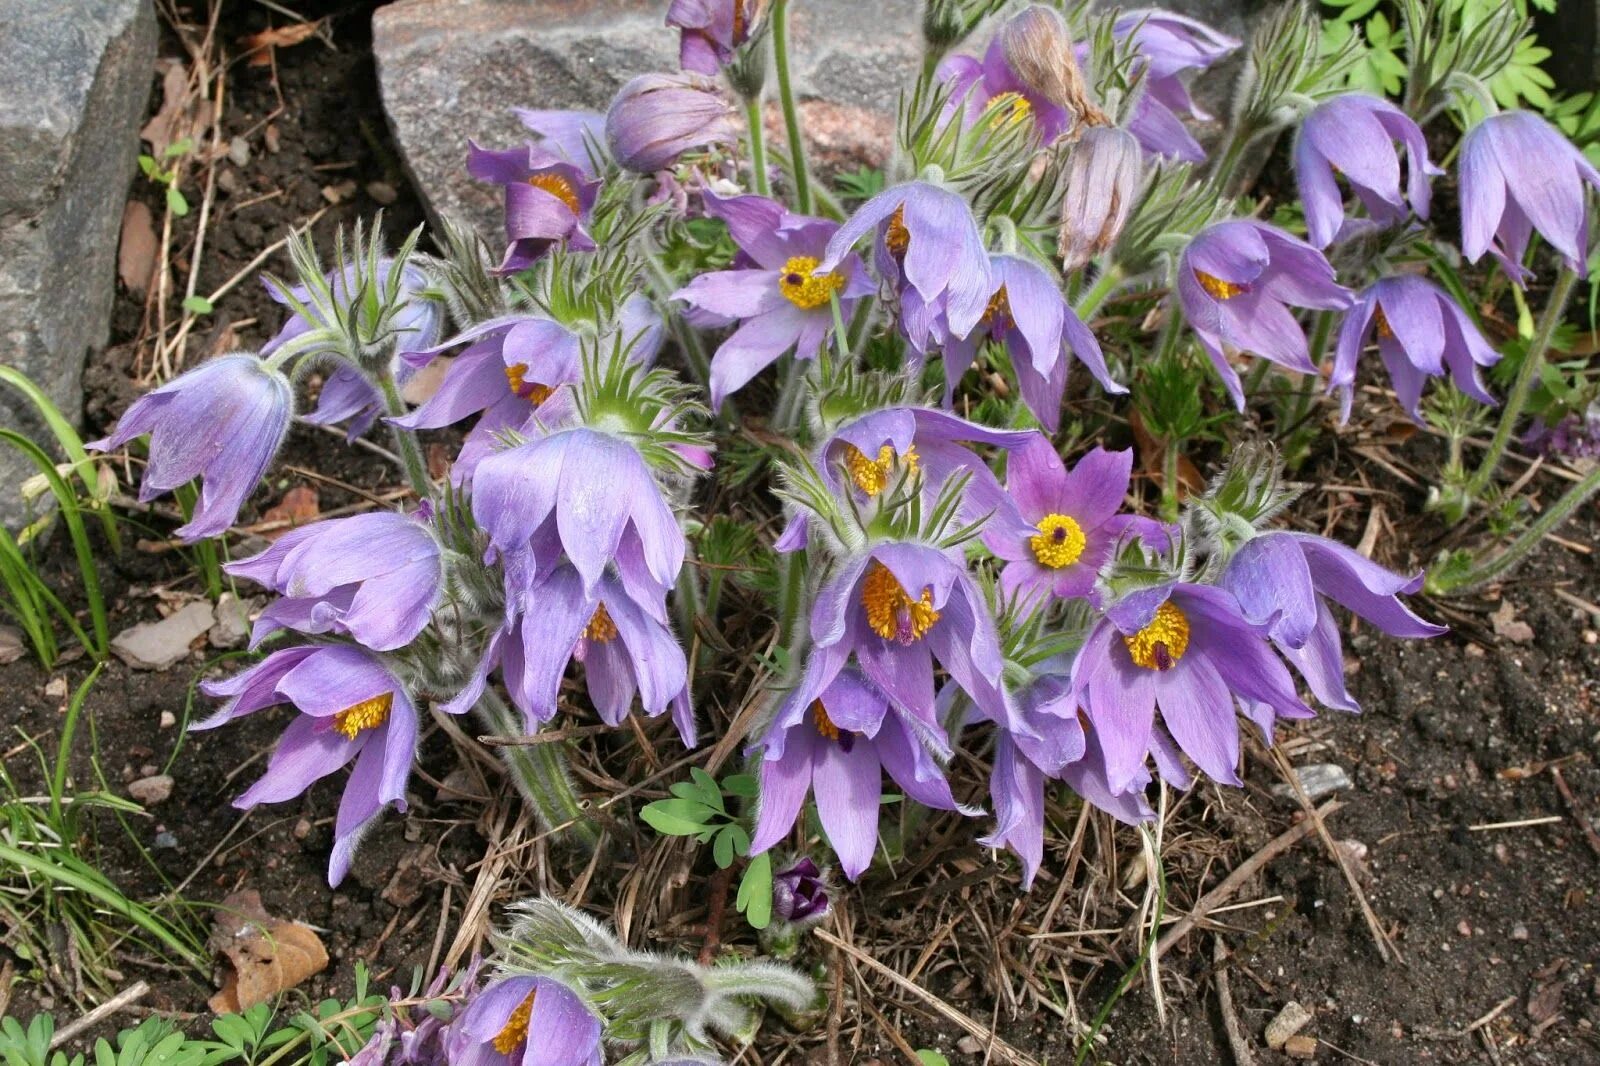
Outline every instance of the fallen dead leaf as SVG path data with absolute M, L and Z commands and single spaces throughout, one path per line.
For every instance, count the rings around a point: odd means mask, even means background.
M 358 189 L 358 183 L 353 180 L 347 180 L 322 187 L 321 192 L 324 199 L 330 204 L 336 205 L 352 198 Z
M 265 512 L 262 517 L 263 522 L 289 522 L 287 526 L 262 532 L 262 536 L 268 540 L 275 540 L 294 528 L 315 520 L 320 514 L 320 501 L 316 489 L 302 485 L 287 490 L 279 503 Z
M 1555 1017 L 1560 1011 L 1562 1002 L 1563 982 L 1554 981 L 1541 987 L 1530 997 L 1527 1007 L 1529 1018 L 1536 1023 L 1544 1022 Z
M 271 64 L 271 49 L 294 46 L 305 41 L 316 33 L 321 24 L 319 20 L 312 22 L 304 22 L 267 29 L 255 34 L 245 36 L 241 40 L 250 66 L 264 66 Z
M 1162 487 L 1164 472 L 1165 442 L 1153 436 L 1145 427 L 1139 412 L 1135 411 L 1130 414 L 1130 426 L 1134 435 L 1142 472 L 1158 487 Z M 1186 456 L 1180 454 L 1178 462 L 1179 500 L 1205 489 L 1205 479 L 1192 461 Z
M 222 987 L 207 1003 L 215 1013 L 235 1013 L 270 1000 L 326 968 L 329 958 L 316 932 L 302 923 L 274 918 L 264 910 L 257 890 L 244 890 L 228 896 L 221 904 L 208 945 L 222 964 Z
M 1508 600 L 1502 600 L 1501 604 L 1490 616 L 1495 634 L 1514 643 L 1529 644 L 1534 640 L 1535 634 L 1531 626 L 1517 618 L 1515 606 Z
M 210 118 L 204 109 L 199 108 L 199 95 L 190 92 L 190 73 L 188 67 L 176 60 L 165 59 L 158 62 L 157 69 L 163 73 L 162 88 L 163 97 L 161 106 L 140 131 L 140 138 L 149 144 L 151 154 L 160 161 L 169 147 L 186 139 L 196 143 L 209 126 Z
M 142 295 L 148 291 L 155 273 L 159 242 L 155 232 L 152 213 L 146 203 L 130 198 L 125 207 L 122 222 L 118 253 L 118 275 L 123 285 L 133 294 Z

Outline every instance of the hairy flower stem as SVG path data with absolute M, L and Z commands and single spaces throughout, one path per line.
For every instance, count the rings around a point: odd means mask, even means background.
M 766 161 L 765 138 L 760 100 L 758 96 L 745 98 L 745 104 L 750 146 L 753 189 L 761 196 L 770 196 L 771 193 Z
M 1561 320 L 1578 276 L 1568 268 L 1563 266 L 1554 285 L 1532 344 L 1525 355 L 1510 393 L 1506 399 L 1499 424 L 1481 463 L 1463 487 L 1459 497 L 1447 501 L 1444 508 L 1451 521 L 1459 522 L 1488 485 L 1498 468 L 1534 385 L 1538 379 L 1556 329 Z
M 1505 549 L 1475 566 L 1457 571 L 1447 568 L 1440 568 L 1429 573 L 1424 590 L 1432 595 L 1450 595 L 1468 592 L 1503 576 L 1515 566 L 1580 507 L 1600 490 L 1600 463 L 1581 480 L 1575 484 L 1554 504 L 1546 509 Z
M 790 354 L 784 372 L 783 381 L 772 419 L 773 426 L 778 432 L 791 435 L 795 434 L 803 410 L 807 363 Z
M 1121 269 L 1113 264 L 1106 267 L 1100 274 L 1091 288 L 1077 303 L 1074 308 L 1077 317 L 1087 325 L 1105 301 L 1124 279 Z
M 1161 513 L 1163 520 L 1174 523 L 1179 517 L 1180 462 L 1182 457 L 1183 438 L 1174 438 L 1166 441 L 1163 452 L 1163 467 Z
M 425 500 L 431 498 L 432 484 L 419 446 L 413 432 L 391 424 L 391 431 L 407 477 L 413 490 L 419 498 Z M 388 414 L 392 417 L 399 417 L 407 414 L 407 409 L 391 372 L 386 369 L 378 376 L 378 382 Z
M 499 750 L 510 777 L 533 811 L 541 830 L 590 850 L 599 845 L 600 829 L 576 794 L 566 762 L 569 742 L 561 741 L 524 746 L 503 746 Z M 492 735 L 506 737 L 521 736 L 526 729 L 522 718 L 492 688 L 486 688 L 475 709 L 485 727 Z
M 790 70 L 788 34 L 789 0 L 776 0 L 772 18 L 772 36 L 778 89 L 785 122 L 795 186 L 795 201 L 798 214 L 812 214 L 812 197 L 802 129 L 795 101 Z

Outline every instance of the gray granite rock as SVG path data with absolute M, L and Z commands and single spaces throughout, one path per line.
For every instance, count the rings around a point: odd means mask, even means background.
M 156 622 L 141 623 L 119 633 L 111 640 L 111 650 L 132 669 L 160 671 L 167 669 L 188 657 L 193 642 L 208 632 L 216 622 L 213 606 L 207 601 L 196 601 L 188 604 L 171 615 Z
M 0 363 L 21 368 L 74 420 L 81 412 L 81 373 L 87 353 L 105 344 L 114 289 L 114 262 L 126 189 L 136 169 L 137 133 L 150 87 L 156 44 L 156 23 L 152 0 L 0 0 Z M 0 523 L 13 524 L 23 513 L 14 487 L 34 470 L 13 451 L 0 449 Z M 42 425 L 9 390 L 0 390 L 0 425 L 16 426 L 37 439 L 46 439 Z
M 617 88 L 637 73 L 677 68 L 677 33 L 664 25 L 665 0 L 398 0 L 373 14 L 374 48 L 385 109 L 415 183 L 432 210 L 464 214 L 489 233 L 500 223 L 497 190 L 474 184 L 464 172 L 467 139 L 498 148 L 527 139 L 527 133 L 510 113 L 510 107 L 603 109 Z M 793 6 L 791 38 L 796 85 L 820 151 L 859 156 L 870 145 L 888 147 L 893 137 L 891 114 L 901 85 L 915 72 L 921 56 L 920 0 L 806 0 Z

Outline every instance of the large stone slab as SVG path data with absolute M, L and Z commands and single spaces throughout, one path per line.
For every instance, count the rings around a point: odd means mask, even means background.
M 0 362 L 25 371 L 75 420 L 81 412 L 81 374 L 87 353 L 105 344 L 114 289 L 114 265 L 125 194 L 136 167 L 139 127 L 151 83 L 157 36 L 152 0 L 0 0 Z M 23 512 L 16 485 L 34 470 L 9 448 L 0 450 L 0 523 L 13 524 Z M 0 425 L 16 427 L 43 441 L 43 427 L 9 390 L 0 390 Z
M 647 71 L 677 69 L 677 32 L 664 26 L 665 0 L 397 0 L 374 13 L 373 38 L 385 110 L 412 175 L 431 210 L 465 214 L 488 232 L 499 224 L 497 190 L 475 185 L 464 173 L 467 139 L 502 147 L 528 137 L 510 112 L 511 107 L 602 109 L 625 80 Z M 820 148 L 847 154 L 869 141 L 889 147 L 893 134 L 891 115 L 899 90 L 921 62 L 921 0 L 803 0 L 793 5 L 791 40 L 796 87 L 815 124 Z

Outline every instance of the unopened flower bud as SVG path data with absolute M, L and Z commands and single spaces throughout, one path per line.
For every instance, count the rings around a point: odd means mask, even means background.
M 1059 235 L 1059 250 L 1065 271 L 1076 270 L 1114 246 L 1141 192 L 1143 183 L 1143 155 L 1137 138 L 1127 130 L 1109 125 L 1087 128 L 1072 149 L 1069 161 Z
M 803 857 L 782 871 L 774 872 L 772 891 L 773 901 L 772 914 L 778 921 L 794 925 L 809 926 L 820 922 L 828 915 L 830 907 L 827 882 L 817 864 L 808 857 Z
M 1074 125 L 1106 125 L 1108 119 L 1090 97 L 1087 85 L 1076 58 L 1072 38 L 1064 17 L 1053 8 L 1035 3 L 1007 21 L 998 34 L 1006 62 L 1024 84 L 1042 97 L 1067 110 L 1074 117 Z
M 736 142 L 739 134 L 731 106 L 711 80 L 691 73 L 669 74 L 654 73 L 638 76 L 623 86 L 608 109 L 605 122 L 606 139 L 613 157 L 623 168 L 647 175 L 671 167 L 683 153 L 695 148 Z

